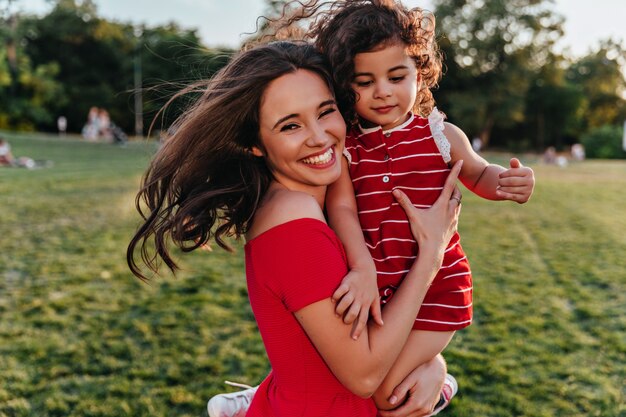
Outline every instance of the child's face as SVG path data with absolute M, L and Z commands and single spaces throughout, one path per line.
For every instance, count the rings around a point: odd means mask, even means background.
M 413 59 L 406 54 L 404 45 L 399 43 L 372 51 L 357 54 L 354 61 L 355 75 L 352 85 L 353 89 L 357 95 L 355 109 L 359 117 L 372 124 L 382 126 L 383 130 L 388 130 L 405 122 L 415 102 L 418 89 L 418 78 L 417 69 Z

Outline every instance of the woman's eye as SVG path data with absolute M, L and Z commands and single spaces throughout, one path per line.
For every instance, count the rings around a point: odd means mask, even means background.
M 297 129 L 299 127 L 298 125 L 294 123 L 290 123 L 290 124 L 283 125 L 280 129 L 281 132 L 293 130 Z
M 390 80 L 391 81 L 395 83 L 401 82 L 401 81 L 405 79 L 405 76 L 401 76 L 399 77 L 391 77 Z
M 333 113 L 336 112 L 337 109 L 333 108 L 329 108 L 325 110 L 320 114 L 320 118 L 324 117 L 325 116 Z

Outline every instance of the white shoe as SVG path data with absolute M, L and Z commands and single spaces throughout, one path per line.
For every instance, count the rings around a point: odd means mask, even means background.
M 209 400 L 207 407 L 209 417 L 244 417 L 249 407 L 253 397 L 258 387 L 251 387 L 247 385 L 225 381 L 226 384 L 242 388 L 248 388 L 244 390 L 232 393 L 216 395 Z
M 443 387 L 442 386 L 441 398 L 439 402 L 435 407 L 433 411 L 429 416 L 433 416 L 437 414 L 447 407 L 451 400 L 456 394 L 458 391 L 458 384 L 455 378 L 451 374 L 446 374 Z

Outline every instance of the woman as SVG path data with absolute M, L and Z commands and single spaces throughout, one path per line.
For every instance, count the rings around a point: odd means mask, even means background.
M 144 263 L 156 272 L 158 255 L 171 269 L 177 268 L 165 243 L 170 239 L 185 250 L 194 250 L 213 239 L 223 248 L 228 248 L 224 236 L 246 236 L 246 272 L 251 303 L 273 370 L 259 387 L 246 416 L 375 416 L 377 411 L 370 397 L 385 376 L 403 347 L 424 294 L 441 263 L 444 248 L 457 227 L 460 192 L 453 186 L 461 164 L 454 167 L 440 199 L 430 210 L 416 210 L 399 190 L 395 196 L 405 209 L 421 251 L 405 281 L 383 312 L 384 326 L 370 324 L 357 341 L 350 337 L 351 328 L 335 315 L 331 297 L 347 270 L 345 255 L 337 237 L 326 224 L 323 212 L 326 187 L 339 177 L 346 128 L 333 96 L 330 76 L 324 58 L 309 45 L 278 42 L 240 53 L 205 86 L 202 97 L 176 123 L 174 133 L 152 160 L 136 202 L 145 220 L 128 246 L 128 262 L 134 274 L 146 280 L 132 254 L 139 245 Z M 412 383 L 427 387 L 406 406 L 419 415 L 428 415 L 439 398 L 444 372 L 440 357 L 414 372 Z

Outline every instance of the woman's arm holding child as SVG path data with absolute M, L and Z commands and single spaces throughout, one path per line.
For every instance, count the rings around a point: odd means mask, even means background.
M 491 200 L 509 200 L 522 204 L 529 200 L 533 191 L 535 182 L 533 169 L 523 166 L 517 158 L 512 158 L 508 169 L 495 164 L 490 164 L 483 158 L 474 152 L 467 137 L 462 130 L 450 123 L 445 123 L 444 133 L 451 146 L 452 163 L 458 160 L 463 160 L 464 164 L 459 179 L 469 190 L 481 197 Z
M 383 324 L 378 294 L 375 266 L 364 240 L 358 217 L 355 197 L 348 169 L 348 161 L 343 157 L 341 177 L 328 188 L 326 199 L 326 208 L 329 224 L 343 243 L 348 260 L 350 271 L 332 296 L 332 300 L 336 303 L 336 314 L 343 317 L 346 324 L 354 323 L 351 334 L 354 339 L 358 338 L 366 326 L 369 312 L 377 324 Z
M 394 190 L 394 196 L 407 214 L 413 234 L 420 248 L 418 256 L 398 289 L 383 311 L 383 317 L 386 323 L 383 327 L 369 322 L 359 340 L 353 340 L 350 336 L 350 327 L 337 318 L 334 313 L 334 306 L 329 298 L 308 305 L 295 312 L 295 316 L 332 372 L 343 385 L 355 394 L 365 397 L 373 395 L 397 359 L 407 340 L 424 297 L 441 264 L 446 246 L 457 229 L 458 220 L 460 191 L 454 188 L 461 165 L 460 161 L 452 169 L 440 196 L 431 208 L 421 210 L 414 207 L 406 195 L 399 190 Z

